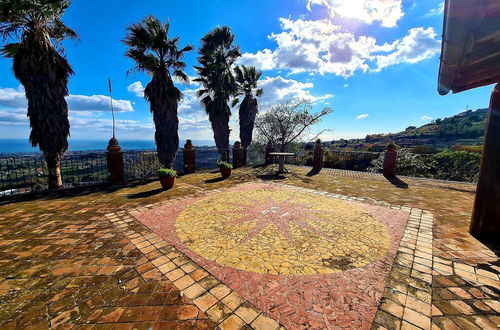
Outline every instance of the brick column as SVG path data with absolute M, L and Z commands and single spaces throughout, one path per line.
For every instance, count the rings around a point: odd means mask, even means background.
M 396 168 L 396 161 L 397 157 L 396 146 L 393 144 L 389 144 L 385 153 L 384 161 L 383 166 L 383 175 L 388 178 L 391 178 L 395 176 Z
M 321 141 L 318 139 L 315 146 L 314 150 L 313 159 L 313 170 L 318 171 L 320 171 L 322 169 L 323 165 L 323 161 L 324 151 L 322 147 Z
M 124 183 L 124 169 L 123 152 L 121 152 L 121 148 L 118 143 L 117 139 L 113 137 L 109 141 L 107 148 L 108 152 L 107 153 L 107 163 L 109 175 L 109 184 L 120 184 Z
M 265 161 L 266 165 L 270 165 L 270 164 L 274 163 L 274 157 L 268 154 L 275 151 L 275 149 L 271 143 L 272 142 L 268 142 L 267 147 L 266 145 L 266 150 Z
M 184 146 L 183 154 L 184 160 L 184 174 L 185 174 L 195 173 L 195 149 L 192 144 L 191 140 L 186 140 L 186 142 Z
M 475 201 L 469 231 L 474 237 L 486 240 L 498 241 L 500 234 L 500 135 L 500 84 L 496 84 L 491 96 L 489 118 L 487 124 L 483 147 L 480 171 L 476 192 Z
M 244 153 L 240 142 L 238 141 L 236 142 L 235 143 L 233 149 L 233 168 L 235 168 L 235 169 L 240 167 L 243 165 L 243 161 Z

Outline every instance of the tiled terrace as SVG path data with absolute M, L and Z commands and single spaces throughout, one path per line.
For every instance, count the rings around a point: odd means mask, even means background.
M 319 175 L 310 175 L 308 168 L 295 167 L 285 176 L 275 176 L 273 168 L 247 168 L 235 170 L 230 179 L 221 181 L 218 173 L 206 172 L 180 177 L 172 191 L 161 191 L 157 182 L 131 184 L 124 187 L 82 190 L 48 195 L 29 201 L 14 201 L 0 205 L 0 328 L 137 328 L 194 329 L 213 328 L 234 329 L 246 327 L 269 329 L 284 326 L 291 328 L 328 328 L 327 324 L 353 328 L 393 328 L 429 328 L 456 329 L 497 328 L 500 323 L 500 292 L 498 246 L 485 246 L 466 233 L 474 196 L 474 185 L 406 178 L 390 183 L 379 175 L 326 169 Z M 263 182 L 268 185 L 317 195 L 344 203 L 352 203 L 407 214 L 397 249 L 381 266 L 385 281 L 380 289 L 373 288 L 374 301 L 359 319 L 335 317 L 340 307 L 350 310 L 360 302 L 345 300 L 343 306 L 331 307 L 328 302 L 310 303 L 318 297 L 304 294 L 305 299 L 289 306 L 289 310 L 275 302 L 266 305 L 277 292 L 268 286 L 258 296 L 241 289 L 231 276 L 224 278 L 216 266 L 197 256 L 146 221 L 139 215 L 209 196 L 215 196 L 224 191 L 240 190 L 253 182 Z M 323 316 L 323 321 L 309 317 L 313 314 Z M 317 274 L 317 283 L 325 279 Z M 366 283 L 367 288 L 374 284 L 373 280 Z M 293 287 L 294 283 L 288 282 L 287 288 Z

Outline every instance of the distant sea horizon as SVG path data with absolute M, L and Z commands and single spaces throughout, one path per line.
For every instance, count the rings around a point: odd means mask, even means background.
M 28 140 L 29 139 L 0 139 L 0 153 L 40 153 L 39 147 L 32 147 Z M 69 152 L 90 151 L 105 151 L 108 144 L 108 139 L 99 140 L 83 139 L 69 139 Z M 157 149 L 154 140 L 119 140 L 119 143 L 123 150 L 142 150 Z M 200 147 L 204 146 L 209 147 L 215 146 L 214 140 L 192 140 L 193 145 L 196 147 Z M 187 139 L 180 139 L 179 148 L 183 147 Z

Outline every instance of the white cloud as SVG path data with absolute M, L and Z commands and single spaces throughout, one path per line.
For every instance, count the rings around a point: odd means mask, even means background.
M 238 63 L 255 66 L 262 70 L 288 70 L 292 73 L 304 72 L 325 74 L 330 73 L 344 77 L 352 76 L 356 72 L 377 71 L 385 67 L 401 63 L 416 63 L 434 56 L 439 50 L 439 42 L 433 28 L 415 28 L 408 31 L 408 35 L 391 43 L 377 44 L 375 37 L 365 36 L 356 36 L 352 33 L 345 30 L 340 26 L 325 20 L 293 20 L 285 18 L 280 18 L 282 33 L 273 33 L 268 37 L 278 43 L 274 50 L 265 49 L 254 53 L 244 53 Z
M 20 113 L 20 111 L 14 110 L 7 111 L 5 110 L 0 110 L 0 124 L 16 125 L 23 124 L 27 122 L 27 118 L 26 113 Z
M 439 6 L 430 10 L 429 11 L 425 16 L 426 17 L 440 16 L 441 15 L 445 12 L 444 11 L 445 1 L 441 2 Z
M 239 63 L 246 65 L 250 65 L 255 66 L 263 70 L 270 70 L 274 69 L 276 65 L 275 54 L 274 52 L 268 49 L 265 49 L 261 51 L 260 50 L 255 53 L 243 53 Z
M 432 117 L 425 115 L 424 114 L 421 118 L 421 120 L 426 120 L 426 121 L 434 119 Z
M 110 100 L 109 96 L 101 95 L 93 95 L 89 96 L 83 95 L 68 95 L 67 100 L 68 106 L 71 111 L 111 111 L 110 106 Z M 128 100 L 113 99 L 113 106 L 115 111 L 120 112 L 132 112 L 133 108 L 131 102 Z
M 138 97 L 144 97 L 144 87 L 141 81 L 137 81 L 127 86 L 127 91 L 128 91 L 134 94 Z M 197 78 L 196 76 L 188 76 L 190 83 L 188 84 L 185 83 L 174 76 L 174 82 L 179 85 L 199 87 L 199 83 L 198 83 L 193 80 Z
M 144 86 L 143 86 L 141 81 L 137 81 L 131 84 L 127 87 L 127 91 L 128 91 L 134 94 L 138 97 L 143 97 L 144 95 Z
M 104 118 L 83 118 L 70 115 L 69 119 L 70 123 L 72 129 L 79 128 L 87 128 L 91 127 L 94 131 L 95 130 L 110 132 L 112 128 L 112 120 Z M 122 120 L 118 119 L 120 120 L 116 120 L 116 126 L 117 130 L 126 131 L 148 130 L 152 131 L 155 126 L 151 123 L 144 123 L 140 121 L 134 120 Z
M 345 18 L 354 19 L 368 24 L 372 24 L 376 21 L 380 21 L 381 25 L 385 27 L 395 27 L 397 23 L 404 15 L 402 8 L 402 0 L 308 0 L 307 4 L 307 8 L 311 10 L 312 5 L 320 5 L 326 7 L 329 11 L 330 15 L 333 19 L 339 16 Z
M 89 96 L 85 95 L 70 95 L 66 98 L 68 105 L 69 111 L 110 111 L 109 97 L 104 95 L 93 95 Z M 24 89 L 21 86 L 16 89 L 10 88 L 0 88 L 0 108 L 17 109 L 24 109 L 26 112 L 27 105 L 27 101 L 25 97 Z M 113 99 L 115 111 L 120 112 L 129 112 L 133 111 L 132 103 L 128 100 L 121 100 Z
M 317 102 L 332 98 L 335 95 L 327 94 L 316 96 L 311 94 L 311 90 L 314 86 L 314 84 L 310 82 L 306 83 L 291 79 L 286 79 L 280 76 L 274 77 L 269 77 L 267 76 L 260 81 L 259 86 L 264 90 L 264 94 L 259 99 L 259 108 L 264 109 L 281 101 L 291 98 L 297 98 L 310 100 L 312 102 Z
M 0 88 L 0 106 L 12 108 L 22 108 L 27 106 L 27 103 L 22 85 L 15 89 L 13 88 Z
M 341 27 L 324 20 L 320 21 L 308 20 L 293 20 L 285 18 L 280 18 L 282 32 L 270 34 L 269 38 L 276 41 L 278 47 L 273 51 L 266 49 L 253 54 L 245 52 L 239 62 L 243 64 L 253 65 L 263 70 L 278 69 L 289 69 L 292 73 L 305 72 L 333 73 L 337 75 L 346 77 L 352 75 L 356 70 L 367 71 L 369 67 L 365 62 L 371 51 L 376 45 L 376 39 L 369 37 L 362 37 L 356 38 L 352 33 L 341 31 Z
M 389 54 L 385 55 L 377 55 L 376 58 L 377 67 L 374 71 L 378 71 L 389 66 L 402 63 L 416 63 L 431 58 L 440 51 L 441 43 L 440 41 L 436 39 L 437 35 L 432 27 L 426 28 L 427 29 L 420 27 L 409 30 L 407 36 L 390 44 L 387 48 L 390 49 Z
M 365 119 L 369 117 L 369 114 L 361 114 L 357 116 L 356 115 L 356 119 Z
M 342 86 L 345 88 L 349 87 L 350 85 L 347 83 L 346 83 Z

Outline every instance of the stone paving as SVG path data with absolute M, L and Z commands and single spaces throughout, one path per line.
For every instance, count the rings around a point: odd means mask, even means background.
M 214 192 L 205 197 L 185 199 L 143 212 L 130 213 L 151 228 L 168 242 L 261 310 L 290 329 L 320 329 L 332 326 L 370 328 L 392 263 L 410 213 L 389 208 L 342 199 L 334 195 L 279 185 L 259 184 L 245 184 L 227 190 Z
M 192 299 L 200 288 L 196 286 L 188 294 L 179 289 L 190 282 L 178 283 L 164 275 L 168 268 L 159 257 L 172 252 L 151 231 L 127 216 L 127 209 L 146 210 L 159 202 L 164 203 L 183 196 L 190 198 L 204 195 L 210 190 L 225 188 L 258 179 L 329 192 L 352 200 L 383 201 L 412 211 L 372 327 L 395 328 L 433 327 L 445 329 L 497 329 L 500 322 L 498 245 L 484 245 L 466 233 L 474 196 L 474 185 L 404 178 L 404 186 L 346 171 L 309 176 L 307 168 L 294 167 L 290 174 L 278 177 L 273 174 L 274 168 L 247 168 L 235 171 L 229 180 L 218 180 L 219 173 L 204 172 L 179 178 L 175 188 L 169 191 L 161 191 L 157 182 L 128 185 L 124 187 L 84 190 L 44 195 L 41 199 L 30 201 L 14 201 L 0 206 L 0 328 L 152 328 L 214 328 L 217 322 L 211 321 L 227 316 L 224 328 L 242 328 L 245 323 L 256 328 L 264 328 L 274 323 L 261 311 L 234 291 L 225 296 L 227 290 L 209 276 L 203 283 L 207 286 L 217 283 L 202 300 Z M 188 273 L 206 291 L 197 276 L 204 276 L 203 271 L 196 269 Z M 433 220 L 432 253 L 428 252 L 429 225 Z M 190 266 L 178 265 L 168 259 L 186 274 Z M 105 214 L 117 214 L 116 222 L 111 221 Z M 147 246 L 136 248 L 142 243 Z

